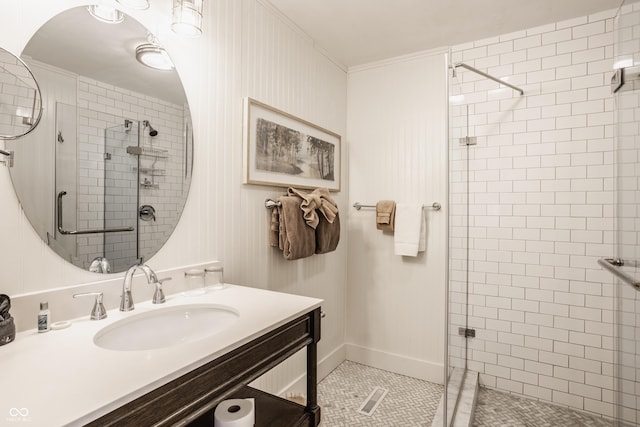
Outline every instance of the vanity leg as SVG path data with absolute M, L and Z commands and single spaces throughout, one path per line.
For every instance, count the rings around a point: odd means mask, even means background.
M 307 401 L 306 410 L 312 417 L 312 426 L 319 426 L 321 419 L 321 410 L 317 403 L 317 384 L 318 380 L 317 371 L 317 343 L 320 339 L 320 329 L 321 315 L 320 307 L 313 312 L 311 319 L 312 323 L 311 329 L 313 334 L 313 342 L 307 346 L 307 379 L 306 383 L 307 387 Z

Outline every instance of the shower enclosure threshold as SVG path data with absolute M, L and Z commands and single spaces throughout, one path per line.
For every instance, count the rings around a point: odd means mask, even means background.
M 455 368 L 451 374 L 449 379 L 448 396 L 448 412 L 455 411 L 453 415 L 447 418 L 452 419 L 451 426 L 456 427 L 470 427 L 473 425 L 474 413 L 477 401 L 478 389 L 478 373 L 473 371 L 465 370 L 461 368 Z M 440 427 L 444 426 L 443 415 L 444 417 L 444 395 L 441 400 L 436 413 L 432 422 L 431 427 Z M 458 399 L 457 404 L 455 404 L 457 397 Z

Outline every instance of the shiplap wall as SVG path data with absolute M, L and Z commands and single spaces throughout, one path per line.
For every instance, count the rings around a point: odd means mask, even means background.
M 323 309 L 326 313 L 319 350 L 319 360 L 332 356 L 327 371 L 343 357 L 347 236 L 343 229 L 341 244 L 335 252 L 297 261 L 285 261 L 280 253 L 267 245 L 268 214 L 263 199 L 283 193 L 283 188 L 242 185 L 242 107 L 244 97 L 249 96 L 335 132 L 343 136 L 342 155 L 346 154 L 346 71 L 313 47 L 313 42 L 267 3 L 259 0 L 221 0 L 206 2 L 204 33 L 199 39 L 181 39 L 168 32 L 163 41 L 181 76 L 193 115 L 196 157 L 191 191 L 181 220 L 167 244 L 148 262 L 152 268 L 163 269 L 220 259 L 224 264 L 227 282 L 323 298 Z M 20 209 L 6 168 L 0 168 L 0 192 L 4 201 L 0 204 L 0 233 L 3 237 L 0 247 L 0 291 L 13 295 L 81 284 L 96 280 L 97 276 L 73 267 L 53 254 L 34 232 Z M 27 2 L 3 2 L 0 6 L 0 46 L 19 54 L 37 28 L 53 15 L 73 6 L 83 5 L 82 1 L 52 2 L 45 0 Z M 299 357 L 280 367 L 259 385 L 271 391 L 281 390 L 302 375 L 305 367 Z M 171 1 L 154 1 L 148 11 L 130 11 L 131 15 L 156 32 L 160 23 L 166 22 Z M 346 213 L 347 184 L 344 160 L 342 191 L 334 194 L 342 213 Z M 115 307 L 117 296 L 105 297 L 105 303 Z M 62 313 L 61 307 L 52 307 L 52 312 Z
M 349 183 L 350 187 L 349 220 L 347 347 L 347 359 L 438 383 L 443 381 L 446 270 L 447 226 L 447 128 L 446 51 L 438 50 L 419 53 L 349 69 L 348 85 Z M 424 209 L 427 220 L 427 250 L 415 258 L 394 255 L 394 234 L 375 229 L 375 209 L 356 210 L 350 206 L 355 202 L 371 205 L 386 198 L 401 203 L 431 204 L 437 201 L 443 205 L 443 210 Z

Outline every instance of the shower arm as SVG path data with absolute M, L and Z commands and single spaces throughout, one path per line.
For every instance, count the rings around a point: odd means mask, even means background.
M 456 68 L 461 67 L 478 74 L 484 77 L 499 83 L 512 89 L 521 93 L 519 94 L 521 95 L 525 94 L 523 90 L 498 78 L 497 78 L 475 68 L 468 65 L 464 63 L 457 63 L 452 67 Z

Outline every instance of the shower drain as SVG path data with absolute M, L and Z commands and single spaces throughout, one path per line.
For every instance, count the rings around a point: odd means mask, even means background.
M 388 392 L 388 390 L 380 387 L 375 387 L 367 398 L 356 412 L 369 416 L 371 416 L 377 408 Z

